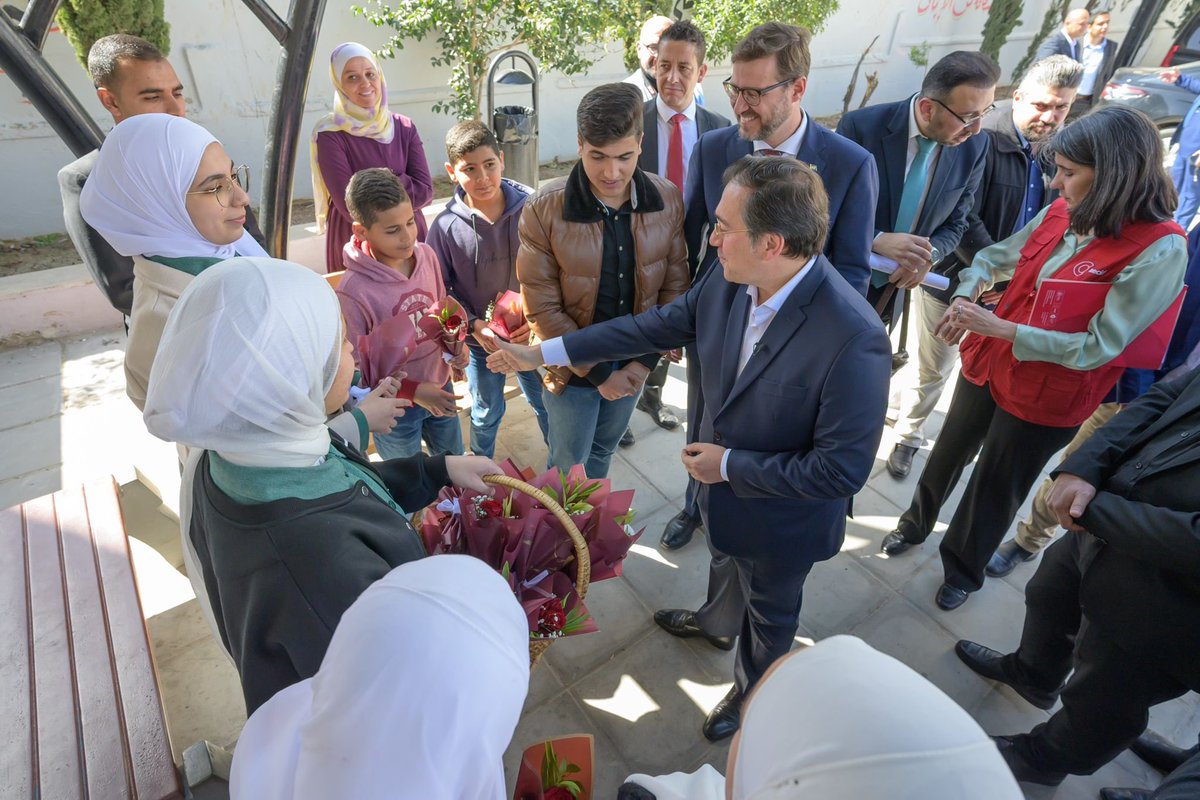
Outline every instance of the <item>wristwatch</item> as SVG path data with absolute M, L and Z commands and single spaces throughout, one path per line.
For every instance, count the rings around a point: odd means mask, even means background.
M 937 265 L 942 259 L 942 255 L 940 251 L 937 247 L 932 247 L 930 257 L 931 264 Z

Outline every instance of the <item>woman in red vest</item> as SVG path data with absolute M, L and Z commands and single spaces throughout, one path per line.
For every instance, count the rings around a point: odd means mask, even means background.
M 935 600 L 945 611 L 958 607 L 983 584 L 985 566 L 1014 520 L 1016 512 L 1050 458 L 1070 441 L 1115 383 L 1124 368 L 1109 363 L 1168 308 L 1180 291 L 1187 262 L 1185 232 L 1172 221 L 1177 195 L 1163 167 L 1161 142 L 1154 124 L 1141 113 L 1120 105 L 1097 109 L 1061 130 L 1048 142 L 1057 170 L 1051 185 L 1061 196 L 1013 236 L 980 251 L 960 277 L 960 287 L 935 333 L 952 345 L 968 334 L 961 345 L 962 369 L 950 408 L 908 510 L 882 542 L 884 552 L 894 556 L 925 540 L 967 463 L 980 456 L 940 547 L 945 577 Z M 1103 304 L 1083 333 L 1066 333 L 1029 326 L 1038 287 L 1047 279 L 1112 283 Z M 1011 281 L 994 313 L 974 303 L 985 290 L 1006 279 Z

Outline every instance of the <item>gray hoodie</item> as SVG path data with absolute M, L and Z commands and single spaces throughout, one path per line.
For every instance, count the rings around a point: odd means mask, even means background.
M 456 187 L 455 195 L 433 222 L 427 235 L 427 243 L 438 256 L 447 293 L 457 299 L 467 311 L 470 323 L 484 315 L 489 303 L 506 290 L 520 291 L 515 272 L 515 262 L 519 246 L 518 225 L 520 214 L 527 199 L 533 192 L 530 188 L 509 179 L 502 179 L 502 189 L 506 202 L 502 217 L 493 224 L 467 206 L 462 187 Z M 468 344 L 474 344 L 473 339 L 468 336 Z

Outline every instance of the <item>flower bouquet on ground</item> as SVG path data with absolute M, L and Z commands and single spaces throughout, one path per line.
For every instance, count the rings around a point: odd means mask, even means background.
M 493 497 L 454 487 L 443 488 L 434 504 L 425 509 L 417 526 L 428 554 L 463 553 L 482 559 L 506 578 L 527 616 L 534 661 L 554 639 L 598 630 L 584 603 L 589 582 L 619 576 L 622 558 L 641 534 L 631 527 L 633 491 L 613 492 L 607 480 L 587 480 L 579 466 L 565 474 L 555 469 L 538 476 L 507 461 L 501 465 L 504 475 L 484 478 L 496 487 Z
M 498 295 L 496 299 L 489 304 L 484 317 L 488 327 L 499 337 L 507 341 L 511 341 L 513 333 L 526 324 L 522 298 L 518 292 L 508 290 Z
M 522 756 L 513 794 L 513 800 L 591 800 L 592 794 L 594 765 L 594 741 L 590 734 L 557 738 L 533 745 L 525 750 Z

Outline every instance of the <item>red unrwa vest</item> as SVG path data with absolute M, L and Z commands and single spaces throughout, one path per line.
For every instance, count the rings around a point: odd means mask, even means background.
M 1010 341 L 971 333 L 960 347 L 963 377 L 979 386 L 987 385 L 997 405 L 1015 417 L 1034 424 L 1052 427 L 1076 427 L 1092 414 L 1123 372 L 1121 366 L 1104 366 L 1084 371 L 1042 361 L 1018 361 L 1013 355 Z M 1186 235 L 1176 223 L 1170 221 L 1158 223 L 1136 222 L 1124 225 L 1120 238 L 1096 238 L 1052 275 L 1056 279 L 1108 283 L 1148 246 L 1165 235 Z M 996 312 L 998 318 L 1027 325 L 1033 307 L 1040 271 L 1070 226 L 1066 203 L 1061 198 L 1050 206 L 1041 224 L 1033 231 L 1022 249 L 1016 270 Z

